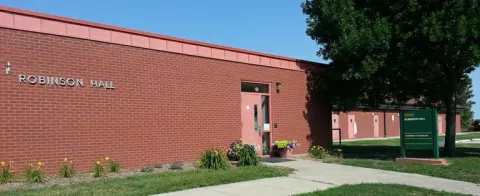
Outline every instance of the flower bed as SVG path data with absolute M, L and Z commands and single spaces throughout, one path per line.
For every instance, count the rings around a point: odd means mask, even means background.
M 155 168 L 149 173 L 143 172 L 139 169 L 131 170 L 122 170 L 119 172 L 109 173 L 105 173 L 102 177 L 98 178 L 93 177 L 93 173 L 80 173 L 75 175 L 74 177 L 66 178 L 59 176 L 49 176 L 45 178 L 44 182 L 40 183 L 33 183 L 27 182 L 24 177 L 18 176 L 10 183 L 0 184 L 0 191 L 6 191 L 16 189 L 35 188 L 39 188 L 55 186 L 65 186 L 85 182 L 90 182 L 101 181 L 107 179 L 112 179 L 119 178 L 119 179 L 136 176 L 149 174 L 154 173 L 160 173 L 169 171 L 173 171 L 167 166 L 160 168 Z M 196 170 L 195 163 L 184 163 L 183 170 Z

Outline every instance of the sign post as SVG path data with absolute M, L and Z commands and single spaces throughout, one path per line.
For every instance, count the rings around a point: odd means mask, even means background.
M 438 134 L 438 126 L 437 113 L 436 109 L 432 109 L 428 110 L 408 111 L 400 111 L 400 129 L 401 151 L 401 158 L 406 158 L 406 150 L 432 150 L 434 159 L 439 159 Z

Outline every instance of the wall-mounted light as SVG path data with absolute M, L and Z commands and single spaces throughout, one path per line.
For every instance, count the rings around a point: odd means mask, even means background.
M 10 62 L 7 62 L 6 69 L 6 74 L 9 75 L 11 74 L 11 66 Z
M 279 93 L 282 86 L 282 84 L 278 82 L 276 84 L 276 89 L 277 93 Z

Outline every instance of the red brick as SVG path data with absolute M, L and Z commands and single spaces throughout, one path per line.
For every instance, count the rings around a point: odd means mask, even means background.
M 276 82 L 281 82 L 283 87 L 279 93 L 273 91 L 271 95 L 272 123 L 278 123 L 278 128 L 273 128 L 273 140 L 297 140 L 302 144 L 294 153 L 306 153 L 311 142 L 331 148 L 330 113 L 316 98 L 307 102 L 307 74 L 303 71 L 296 71 L 180 54 L 148 49 L 24 31 L 0 28 L 0 61 L 2 65 L 9 61 L 12 65 L 12 76 L 0 75 L 0 146 L 0 160 L 14 161 L 17 169 L 30 162 L 43 161 L 47 171 L 53 174 L 64 157 L 74 161 L 79 170 L 87 172 L 94 162 L 106 156 L 122 161 L 124 168 L 138 168 L 146 164 L 196 160 L 201 151 L 213 147 L 227 146 L 233 141 L 241 138 L 241 111 L 240 82 L 246 80 L 270 83 L 273 90 Z M 18 74 L 79 78 L 84 80 L 84 87 L 67 87 L 42 85 L 18 84 Z M 90 80 L 111 80 L 117 88 L 113 91 L 90 88 Z

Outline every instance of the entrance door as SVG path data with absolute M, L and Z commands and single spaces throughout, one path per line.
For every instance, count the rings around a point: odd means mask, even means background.
M 339 126 L 339 115 L 337 114 L 332 114 L 332 127 L 333 131 L 332 136 L 333 134 L 333 140 L 339 140 L 339 130 L 337 129 L 341 128 Z
M 443 134 L 443 124 L 442 117 L 440 116 L 438 116 L 438 134 Z
M 379 137 L 379 117 L 378 115 L 374 115 L 374 137 Z
M 355 120 L 355 115 L 348 115 L 348 138 L 350 139 L 355 138 L 355 130 L 353 129 L 356 129 Z
M 253 143 L 259 145 L 259 155 L 263 151 L 262 146 L 262 129 L 263 125 L 262 118 L 262 95 L 249 93 L 245 93 L 241 92 L 242 100 L 241 108 L 242 114 L 242 139 L 247 143 Z

